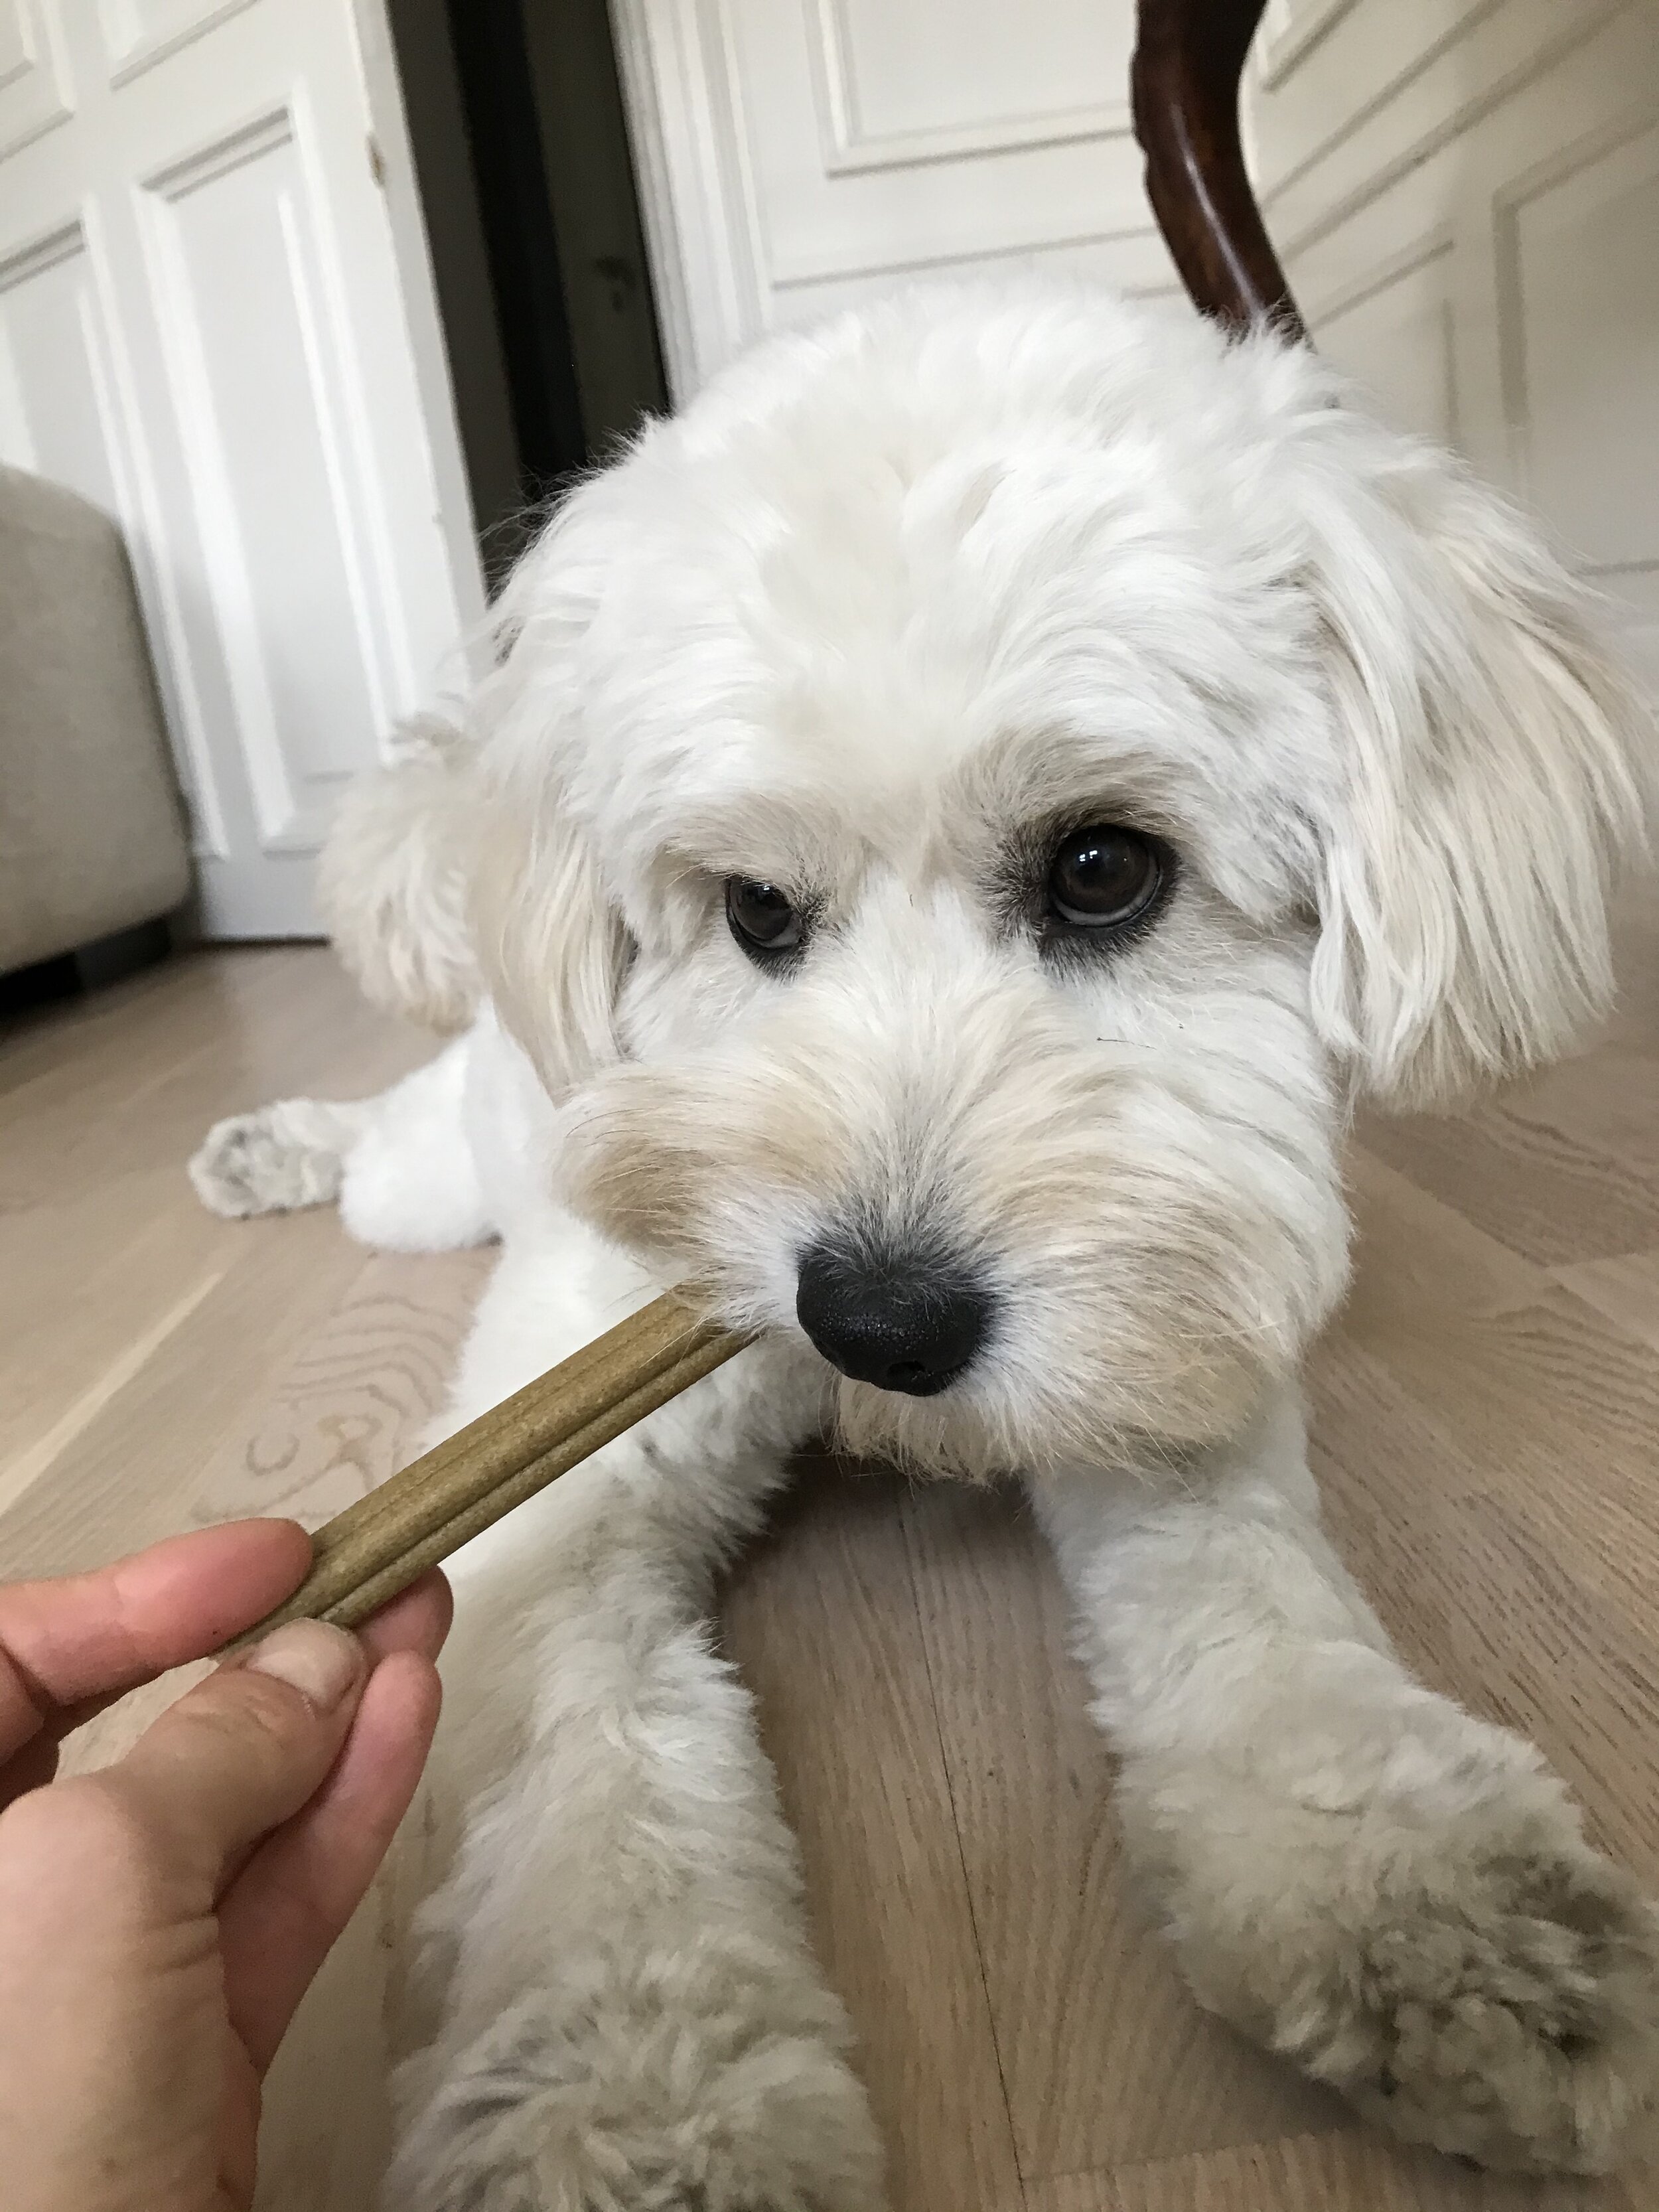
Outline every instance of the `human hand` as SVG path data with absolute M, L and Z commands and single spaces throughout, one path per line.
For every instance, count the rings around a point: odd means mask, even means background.
M 8 2212 L 242 2212 L 252 2197 L 261 2081 L 300 1999 L 372 1879 L 417 1783 L 437 1719 L 441 1692 L 434 1661 L 450 1622 L 448 1587 L 434 1574 L 387 1607 L 356 1636 L 315 1623 L 295 1623 L 200 1682 L 161 1717 L 122 1760 L 97 1772 L 55 1782 L 59 1740 L 121 1692 L 218 1648 L 290 1595 L 309 1565 L 310 1541 L 294 1522 L 252 1520 L 171 1540 L 94 1574 L 0 1588 L 0 2166 Z

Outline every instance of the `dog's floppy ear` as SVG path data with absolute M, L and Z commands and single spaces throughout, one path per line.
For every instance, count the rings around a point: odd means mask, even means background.
M 585 833 L 556 802 L 539 794 L 539 806 L 508 781 L 486 810 L 474 856 L 472 927 L 480 963 L 503 1024 L 530 1055 L 548 1092 L 557 1100 L 618 1055 L 614 1016 L 628 958 L 628 941 L 620 919 L 608 903 Z
M 480 691 L 478 719 L 483 728 L 469 872 L 471 929 L 480 969 L 503 1024 L 528 1053 L 550 1094 L 558 1099 L 618 1055 L 615 1010 L 629 960 L 629 940 L 620 915 L 606 896 L 587 823 L 571 799 L 574 732 L 581 719 L 580 648 L 602 587 L 609 537 L 608 478 L 592 479 L 567 502 L 508 583 L 495 613 L 499 665 Z
M 1642 844 L 1652 764 L 1651 717 L 1598 635 L 1597 611 L 1519 516 L 1444 454 L 1334 408 L 1315 434 L 1325 448 L 1304 483 L 1316 540 L 1313 572 L 1340 752 L 1336 787 L 1325 802 L 1312 1006 L 1320 1030 L 1364 1090 L 1394 1105 L 1426 1105 L 1555 1055 L 1611 998 L 1608 894 L 1619 860 Z
M 392 734 L 383 763 L 355 779 L 337 810 L 318 863 L 317 902 L 338 956 L 372 1003 L 440 1032 L 462 1029 L 471 1018 L 482 989 L 466 917 L 466 866 L 475 749 L 459 726 L 439 714 L 413 716 Z

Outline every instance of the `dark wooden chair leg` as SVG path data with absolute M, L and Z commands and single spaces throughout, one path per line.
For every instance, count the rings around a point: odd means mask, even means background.
M 1266 317 L 1300 339 L 1308 335 L 1265 228 L 1244 167 L 1238 129 L 1238 91 L 1245 58 L 1265 0 L 1139 0 L 1137 45 L 1131 70 L 1135 134 L 1146 156 L 1147 195 L 1188 293 L 1201 312 L 1241 329 Z

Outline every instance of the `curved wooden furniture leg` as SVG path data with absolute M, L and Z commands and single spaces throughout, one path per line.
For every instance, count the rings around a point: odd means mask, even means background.
M 1139 0 L 1137 46 L 1132 65 L 1132 100 L 1136 135 L 1146 159 L 1147 195 L 1188 293 L 1200 311 L 1239 328 L 1268 317 L 1300 339 L 1308 335 L 1261 217 L 1243 159 L 1238 125 L 1238 91 L 1245 58 L 1265 0 Z

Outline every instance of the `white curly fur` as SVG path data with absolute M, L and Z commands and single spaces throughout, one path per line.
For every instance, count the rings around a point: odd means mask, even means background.
M 439 715 L 413 717 L 392 734 L 385 763 L 354 783 L 339 807 L 317 871 L 318 913 L 362 988 L 374 1003 L 444 1034 L 465 1028 L 483 994 L 466 914 L 473 752 L 461 730 Z
M 928 1472 L 1024 1469 L 1071 1587 L 1101 1722 L 1121 1754 L 1126 1821 L 1197 1995 L 1404 2135 L 1507 2167 L 1600 2170 L 1631 2146 L 1659 2078 L 1659 1950 L 1652 1911 L 1582 1839 L 1577 1818 L 1530 1747 L 1413 1684 L 1320 1532 L 1295 1375 L 1346 1274 L 1338 1149 L 1350 1097 L 1433 1098 L 1556 1053 L 1608 995 L 1607 890 L 1619 854 L 1639 847 L 1648 732 L 1577 592 L 1523 523 L 1443 455 L 1377 428 L 1310 354 L 1078 289 L 917 295 L 772 343 L 574 495 L 518 571 L 465 753 L 445 737 L 358 799 L 329 869 L 344 951 L 380 994 L 477 1019 L 442 1059 L 340 1127 L 341 1206 L 357 1234 L 392 1243 L 504 1237 L 445 1421 L 461 1423 L 677 1277 L 763 1341 L 464 1553 L 444 1742 L 458 1833 L 422 1927 L 436 2033 L 402 2075 L 403 2136 L 388 2201 L 404 2212 L 869 2212 L 879 2165 L 842 2018 L 806 1948 L 795 1863 L 744 1693 L 709 1640 L 711 1576 L 758 1519 L 790 1449 L 820 1426 Z M 815 1239 L 854 1231 L 871 1247 L 928 1250 L 988 1287 L 995 1323 L 979 1356 L 939 1396 L 912 1396 L 837 1375 L 797 1322 L 797 1268 Z M 1050 943 L 1040 918 L 1045 855 L 1061 830 L 1104 818 L 1155 832 L 1178 855 L 1173 888 L 1147 928 L 1112 946 Z M 733 942 L 720 887 L 732 875 L 783 885 L 811 924 L 794 967 L 763 973 Z M 210 1203 L 304 1188 L 231 1124 L 197 1172 Z M 264 1117 L 260 1140 L 315 1152 L 289 1104 Z

